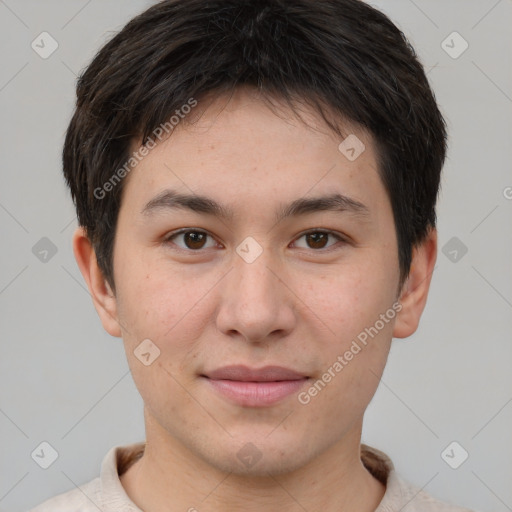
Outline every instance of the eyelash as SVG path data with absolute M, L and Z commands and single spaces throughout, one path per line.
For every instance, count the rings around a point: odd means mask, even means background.
M 203 249 L 191 249 L 178 246 L 172 242 L 173 239 L 180 235 L 188 233 L 200 233 L 209 236 L 214 239 L 215 238 L 206 231 L 199 229 L 185 228 L 174 232 L 165 237 L 164 242 L 166 244 L 174 244 L 179 250 L 191 253 L 198 253 L 203 251 Z M 315 234 L 331 235 L 343 244 L 348 244 L 348 239 L 336 232 L 324 229 L 312 229 L 314 230 L 309 230 L 300 234 L 295 240 L 298 240 L 308 235 Z M 333 244 L 327 248 L 316 249 L 308 249 L 315 252 L 329 252 L 335 248 L 337 244 Z M 299 248 L 306 251 L 308 248 Z

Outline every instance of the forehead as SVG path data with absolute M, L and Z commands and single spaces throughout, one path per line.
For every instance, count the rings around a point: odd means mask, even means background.
M 134 201 L 139 205 L 170 188 L 184 192 L 211 196 L 219 202 L 248 207 L 254 203 L 261 209 L 275 198 L 293 200 L 300 196 L 315 195 L 337 192 L 362 202 L 372 196 L 373 204 L 386 197 L 377 169 L 377 160 L 371 136 L 362 129 L 345 123 L 342 127 L 343 136 L 334 133 L 317 112 L 307 107 L 301 107 L 300 120 L 287 104 L 273 100 L 272 108 L 260 97 L 246 90 L 239 90 L 230 96 L 219 96 L 197 106 L 187 119 L 177 125 L 169 138 L 159 143 L 142 159 L 128 176 L 123 201 Z M 360 155 L 352 160 L 342 143 L 346 138 Z M 135 150 L 139 147 L 135 143 L 131 150 Z

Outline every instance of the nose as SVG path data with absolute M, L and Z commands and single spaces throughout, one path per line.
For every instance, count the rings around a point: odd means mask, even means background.
M 296 322 L 296 315 L 293 300 L 294 296 L 290 288 L 289 279 L 280 265 L 272 258 L 270 250 L 265 250 L 254 262 L 248 262 L 238 255 L 234 256 L 234 268 L 228 273 L 221 293 L 221 297 L 216 319 L 218 329 L 223 333 L 231 337 L 239 337 L 249 342 L 266 342 L 286 336 L 292 331 Z

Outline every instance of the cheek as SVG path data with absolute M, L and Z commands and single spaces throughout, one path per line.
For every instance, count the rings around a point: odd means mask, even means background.
M 194 402 L 184 390 L 188 388 L 191 377 L 183 371 L 183 365 L 187 358 L 193 356 L 195 341 L 199 339 L 208 313 L 204 310 L 206 303 L 199 300 L 206 292 L 208 288 L 207 283 L 199 287 L 187 286 L 188 280 L 173 273 L 168 275 L 161 271 L 149 271 L 147 265 L 144 272 L 133 271 L 128 278 L 123 281 L 124 287 L 119 290 L 118 302 L 120 319 L 124 326 L 123 339 L 129 365 L 135 383 L 146 405 L 155 417 L 161 410 L 168 414 L 180 416 L 189 407 L 194 407 Z
M 332 411 L 332 415 L 344 415 L 347 409 L 363 412 L 375 392 L 389 352 L 396 312 L 393 306 L 395 298 L 393 291 L 396 285 L 394 272 L 382 272 L 376 264 L 365 264 L 361 263 L 360 267 L 352 266 L 345 272 L 341 269 L 337 272 L 323 278 L 311 279 L 308 285 L 303 287 L 304 301 L 309 307 L 309 322 L 313 322 L 326 332 L 326 336 L 317 338 L 317 353 L 321 354 L 321 373 L 315 377 L 320 381 L 312 392 L 315 397 L 313 408 L 318 408 L 318 413 L 325 408 Z
M 186 295 L 175 282 L 171 284 L 162 278 L 154 278 L 155 274 L 147 273 L 138 276 L 132 273 L 129 280 L 125 281 L 125 285 L 120 292 L 118 300 L 120 317 L 126 328 L 128 338 L 134 341 L 137 337 L 149 338 L 156 342 L 162 339 L 165 332 L 173 329 L 183 315 L 182 310 L 187 302 Z
M 386 273 L 378 271 L 375 265 L 366 265 L 359 267 L 353 266 L 332 271 L 327 275 L 310 277 L 308 283 L 297 287 L 298 295 L 306 306 L 305 310 L 311 321 L 324 326 L 332 347 L 339 350 L 356 337 L 366 328 L 373 326 L 380 316 L 392 307 L 394 299 L 393 291 L 396 284 L 393 279 L 383 277 Z M 389 334 L 392 327 L 391 322 L 380 328 L 384 333 Z
M 186 275 L 173 269 L 167 269 L 163 266 L 151 268 L 147 265 L 142 265 L 138 273 L 134 264 L 131 274 L 124 280 L 118 296 L 119 317 L 124 327 L 123 337 L 129 355 L 142 340 L 149 339 L 161 350 L 160 360 L 176 369 L 193 347 L 194 341 L 199 339 L 206 325 L 211 319 L 212 310 L 207 299 L 208 292 L 216 281 L 216 276 L 204 277 Z

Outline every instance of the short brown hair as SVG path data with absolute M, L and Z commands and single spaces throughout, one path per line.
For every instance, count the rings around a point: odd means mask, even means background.
M 311 104 L 337 133 L 342 134 L 334 119 L 338 116 L 363 127 L 371 133 L 376 143 L 380 176 L 390 198 L 397 234 L 401 284 L 409 274 L 413 246 L 422 241 L 436 221 L 435 207 L 446 150 L 445 124 L 423 69 L 406 37 L 383 13 L 358 0 L 166 0 L 151 7 L 133 19 L 100 50 L 78 79 L 76 108 L 67 131 L 63 152 L 63 170 L 75 204 L 79 222 L 94 246 L 100 268 L 114 290 L 112 259 L 117 219 L 122 197 L 123 180 L 100 199 L 95 194 L 130 157 L 129 148 L 133 140 L 147 141 L 153 131 L 191 98 L 200 101 L 206 94 L 231 92 L 241 84 L 256 87 L 262 94 L 286 99 L 292 106 L 294 99 Z

